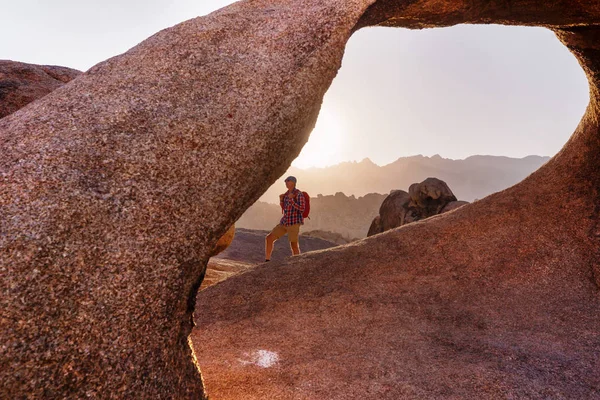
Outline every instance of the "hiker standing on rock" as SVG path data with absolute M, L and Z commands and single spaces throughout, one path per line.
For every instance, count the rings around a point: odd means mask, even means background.
M 297 179 L 293 176 L 290 176 L 285 179 L 285 183 L 288 190 L 286 193 L 280 195 L 280 205 L 282 208 L 283 215 L 278 225 L 274 227 L 270 233 L 266 237 L 266 256 L 265 261 L 270 261 L 274 243 L 278 239 L 287 233 L 293 255 L 300 255 L 299 240 L 299 231 L 300 227 L 304 222 L 304 218 L 308 217 L 308 213 L 310 206 L 309 198 L 306 192 L 302 192 L 296 188 Z

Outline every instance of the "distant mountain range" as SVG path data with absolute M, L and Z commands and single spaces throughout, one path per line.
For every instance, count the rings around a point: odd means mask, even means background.
M 463 160 L 444 159 L 438 155 L 427 157 L 420 155 L 400 158 L 391 164 L 379 166 L 368 159 L 357 162 L 346 162 L 326 168 L 312 168 L 304 170 L 292 167 L 283 176 L 292 175 L 298 177 L 298 188 L 309 193 L 311 197 L 311 219 L 307 220 L 303 228 L 304 232 L 319 230 L 337 233 L 347 240 L 365 237 L 373 218 L 378 215 L 379 207 L 391 190 L 401 189 L 407 191 L 411 183 L 420 182 L 429 177 L 434 177 L 445 181 L 458 199 L 471 202 L 507 188 L 519 182 L 548 161 L 550 157 L 532 156 L 518 159 L 514 158 L 494 156 L 472 156 Z M 275 184 L 253 205 L 248 209 L 236 223 L 237 227 L 250 229 L 269 230 L 278 223 L 282 213 L 278 203 L 278 195 L 286 190 L 282 178 Z
M 438 155 L 430 157 L 417 155 L 408 157 L 403 157 L 387 165 L 379 166 L 367 158 L 359 162 L 346 162 L 324 168 L 302 169 L 291 167 L 283 176 L 293 175 L 298 178 L 298 188 L 314 196 L 318 194 L 329 195 L 341 192 L 347 195 L 362 196 L 369 193 L 379 193 L 386 194 L 395 189 L 407 190 L 411 183 L 420 182 L 429 177 L 435 177 L 446 182 L 458 199 L 470 202 L 514 185 L 526 177 L 548 161 L 550 157 L 536 156 L 532 155 L 522 158 L 512 158 L 500 156 L 491 156 L 475 155 L 462 160 L 445 159 Z M 267 190 L 259 201 L 278 204 L 278 195 L 286 190 L 282 178 Z

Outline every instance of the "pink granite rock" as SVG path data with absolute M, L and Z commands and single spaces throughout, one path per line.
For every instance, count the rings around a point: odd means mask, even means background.
M 229 247 L 233 241 L 235 236 L 235 225 L 231 225 L 231 226 L 221 238 L 217 242 L 213 250 L 209 255 L 211 257 L 218 255 Z
M 520 184 L 444 214 L 341 247 L 258 267 L 204 291 L 197 297 L 197 325 L 192 337 L 209 394 L 216 399 L 302 399 L 545 398 L 597 398 L 600 394 L 600 289 L 600 113 L 599 109 L 600 45 L 599 4 L 591 2 L 542 2 L 382 1 L 373 6 L 358 24 L 421 27 L 470 22 L 492 22 L 549 26 L 577 57 L 588 76 L 591 90 L 591 103 L 579 127 L 559 154 Z
M 1 336 L 0 396 L 34 397 L 203 398 L 204 390 L 189 342 L 195 298 L 210 253 L 227 228 L 283 173 L 301 149 L 315 123 L 322 98 L 339 67 L 346 41 L 367 3 L 304 1 L 242 2 L 160 32 L 123 54 L 100 63 L 73 81 L 24 108 L 0 120 L 0 194 Z
M 81 72 L 70 68 L 55 66 L 36 65 L 6 60 L 0 60 L 0 119 L 23 107 L 33 101 L 44 96 L 78 76 Z
M 316 121 L 322 98 L 339 68 L 345 44 L 354 29 L 373 24 L 414 27 L 443 26 L 466 22 L 536 25 L 552 27 L 581 62 L 590 79 L 592 102 L 579 128 L 561 152 L 521 184 L 457 210 L 369 239 L 253 269 L 205 290 L 199 295 L 194 346 L 213 398 L 288 398 L 515 397 L 592 397 L 598 394 L 599 266 L 600 160 L 598 100 L 600 4 L 572 0 L 540 2 L 517 0 L 509 2 L 428 0 L 399 2 L 366 0 L 258 0 L 239 2 L 212 14 L 163 30 L 122 55 L 99 64 L 75 80 L 0 121 L 0 311 L 0 398 L 205 398 L 205 391 L 189 341 L 196 294 L 210 253 L 227 229 L 287 168 L 300 151 Z

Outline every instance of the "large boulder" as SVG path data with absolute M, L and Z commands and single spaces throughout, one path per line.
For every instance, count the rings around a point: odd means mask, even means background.
M 591 398 L 598 394 L 600 307 L 598 295 L 600 234 L 600 137 L 599 132 L 600 4 L 573 0 L 538 2 L 519 0 L 507 2 L 473 1 L 275 0 L 238 2 L 205 17 L 194 19 L 160 32 L 125 53 L 97 65 L 68 84 L 0 120 L 0 273 L 2 285 L 0 292 L 0 398 L 204 398 L 206 394 L 196 363 L 201 363 L 213 398 L 307 398 L 542 397 Z M 199 292 L 193 353 L 189 343 L 196 295 L 213 247 L 236 219 L 286 170 L 308 139 L 324 95 L 340 67 L 345 44 L 354 30 L 371 25 L 421 27 L 491 22 L 551 27 L 579 60 L 590 80 L 592 101 L 578 129 L 560 153 L 522 183 L 457 210 L 350 244 L 262 265 Z
M 0 361 L 7 367 L 0 370 L 0 398 L 30 397 L 201 398 L 206 397 L 195 357 L 189 343 L 196 294 L 217 241 L 251 204 L 281 176 L 299 153 L 316 122 L 323 96 L 339 69 L 345 45 L 357 20 L 370 3 L 352 4 L 341 1 L 278 1 L 268 3 L 240 2 L 202 18 L 193 19 L 156 34 L 125 53 L 98 64 L 64 86 L 0 120 L 0 205 L 0 262 L 3 288 L 0 292 Z
M 450 202 L 457 201 L 457 199 L 445 182 L 436 178 L 429 177 L 422 182 L 412 184 L 409 188 L 409 194 L 411 199 L 412 205 L 421 209 L 422 209 L 425 216 L 429 216 L 439 214 L 444 207 Z
M 80 75 L 81 71 L 65 67 L 55 66 L 29 64 L 7 60 L 0 60 L 0 119 L 18 110 L 31 102 L 44 96 L 62 86 Z
M 369 228 L 367 235 L 367 237 L 383 232 L 381 218 L 378 214 L 373 220 Z
M 382 231 L 388 230 L 401 225 L 405 224 L 405 217 L 413 218 L 415 216 L 407 215 L 407 207 L 411 200 L 409 194 L 402 190 L 393 190 L 381 204 L 379 211 L 380 220 Z
M 420 183 L 415 183 L 410 186 L 408 192 L 401 190 L 393 190 L 384 200 L 379 210 L 379 215 L 374 218 L 369 229 L 367 236 L 371 236 L 406 224 L 424 219 L 441 213 L 446 212 L 468 203 L 463 201 L 458 201 L 446 183 L 440 179 L 430 177 Z

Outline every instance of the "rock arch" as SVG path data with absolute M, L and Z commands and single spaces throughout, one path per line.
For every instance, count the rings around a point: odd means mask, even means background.
M 415 321 L 426 321 L 431 332 L 446 325 L 446 311 L 454 324 L 489 326 L 495 311 L 502 326 L 516 322 L 498 310 L 504 293 L 531 299 L 527 309 L 510 300 L 520 321 L 540 317 L 541 310 L 555 310 L 564 321 L 564 341 L 568 333 L 582 340 L 577 355 L 598 350 L 598 344 L 573 329 L 598 333 L 600 173 L 598 122 L 599 36 L 600 6 L 576 1 L 534 2 L 529 1 L 355 0 L 247 0 L 160 32 L 123 54 L 107 60 L 47 96 L 0 120 L 0 229 L 0 329 L 1 397 L 32 397 L 203 398 L 204 388 L 188 343 L 196 290 L 201 281 L 209 252 L 226 229 L 281 175 L 300 151 L 314 125 L 322 98 L 340 65 L 346 41 L 355 29 L 374 24 L 417 28 L 465 23 L 500 23 L 545 26 L 554 30 L 580 61 L 591 83 L 591 103 L 579 127 L 560 153 L 522 183 L 453 213 L 332 251 L 302 257 L 288 263 L 297 269 L 282 278 L 275 268 L 262 268 L 206 291 L 201 300 L 202 336 L 194 345 L 209 356 L 221 339 L 211 335 L 228 332 L 240 311 L 231 299 L 251 301 L 246 310 L 251 317 L 265 311 L 269 301 L 299 295 L 295 290 L 333 302 L 341 299 L 336 293 L 357 293 L 355 308 L 380 301 L 398 312 L 375 291 L 367 295 L 358 287 L 345 287 L 344 272 L 333 261 L 353 256 L 373 268 L 377 265 L 368 254 L 396 251 L 377 271 L 377 277 L 395 276 L 397 286 L 384 279 L 379 287 L 395 288 L 428 301 L 426 317 L 409 308 Z M 585 358 L 568 366 L 584 376 L 584 384 L 567 386 L 586 395 L 596 384 L 584 368 L 598 368 L 597 360 Z M 256 290 L 266 289 L 267 282 L 275 282 L 281 294 L 239 294 L 239 285 L 255 285 Z M 335 266 L 321 271 L 334 286 L 305 286 L 318 281 L 315 268 L 326 262 Z M 466 294 L 479 294 L 488 301 L 478 315 Z M 340 397 L 350 389 L 361 393 L 360 377 L 344 387 L 333 381 Z M 404 279 L 425 280 L 431 289 L 423 290 L 400 282 Z M 406 252 L 405 242 L 431 248 L 427 254 Z M 458 314 L 441 306 L 449 299 L 462 306 Z M 486 393 L 476 380 L 462 389 Z M 365 273 L 356 262 L 347 265 L 346 272 Z M 441 290 L 448 278 L 459 293 Z M 468 281 L 491 291 L 486 295 Z M 285 387 L 272 388 L 285 397 Z M 446 348 L 466 344 L 449 341 Z M 424 359 L 435 360 L 436 353 L 427 354 Z M 380 324 L 400 321 L 382 318 Z M 560 313 L 559 304 L 571 311 Z

